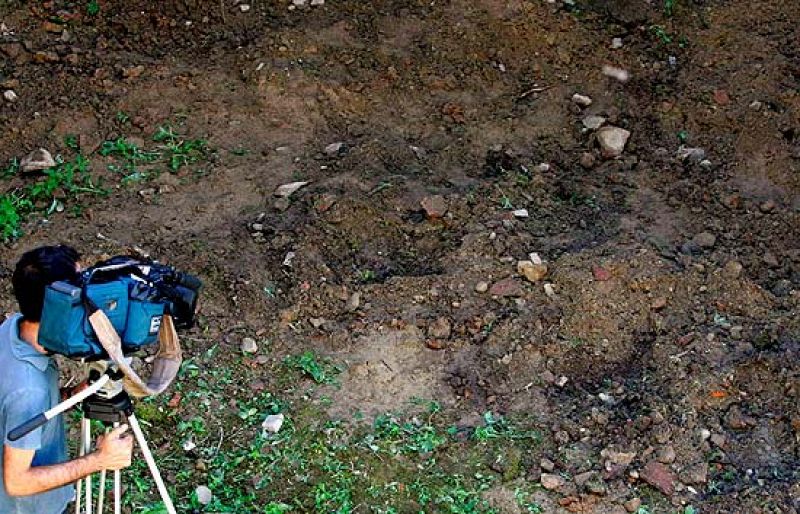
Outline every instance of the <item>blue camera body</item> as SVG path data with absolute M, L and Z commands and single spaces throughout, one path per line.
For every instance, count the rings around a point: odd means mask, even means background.
M 131 353 L 156 342 L 165 308 L 164 302 L 149 301 L 136 294 L 138 282 L 126 277 L 103 283 L 90 283 L 82 288 L 66 282 L 56 282 L 47 287 L 39 334 L 39 343 L 48 350 L 72 358 L 98 359 L 106 355 L 88 320 L 87 299 L 106 314 L 122 340 L 123 353 Z

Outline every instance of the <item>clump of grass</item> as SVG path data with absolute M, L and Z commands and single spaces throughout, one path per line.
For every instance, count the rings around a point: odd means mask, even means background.
M 321 358 L 311 351 L 306 351 L 301 354 L 286 357 L 283 362 L 290 368 L 302 371 L 306 375 L 310 377 L 318 384 L 330 384 L 335 383 L 336 377 L 342 370 L 333 364 L 330 360 Z

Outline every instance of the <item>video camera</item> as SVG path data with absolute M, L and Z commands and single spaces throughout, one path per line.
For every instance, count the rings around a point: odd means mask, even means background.
M 87 317 L 98 309 L 105 313 L 121 339 L 123 352 L 128 355 L 157 342 L 163 314 L 171 314 L 176 329 L 189 328 L 194 324 L 197 302 L 202 284 L 199 278 L 154 261 L 122 256 L 117 256 L 82 271 L 75 280 L 68 282 L 55 282 L 46 288 L 38 342 L 47 350 L 74 359 L 96 360 L 108 358 Z

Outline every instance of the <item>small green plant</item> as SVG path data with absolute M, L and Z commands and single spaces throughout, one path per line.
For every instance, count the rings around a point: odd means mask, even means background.
M 664 0 L 664 14 L 668 17 L 669 17 L 673 16 L 676 2 L 676 0 Z
M 335 383 L 336 379 L 335 377 L 341 370 L 326 359 L 320 359 L 313 351 L 306 351 L 299 355 L 289 356 L 284 359 L 284 364 L 291 368 L 299 370 L 310 377 L 319 384 L 330 384 Z
M 117 111 L 115 117 L 117 121 L 118 122 L 122 124 L 126 124 L 130 122 L 130 116 L 126 113 L 123 111 Z
M 88 15 L 92 16 L 96 16 L 100 11 L 100 6 L 98 0 L 90 0 L 86 5 L 86 11 Z
M 650 27 L 650 31 L 662 45 L 666 46 L 672 43 L 673 38 L 662 25 L 653 25 Z
M 374 271 L 370 269 L 365 269 L 367 270 L 362 270 L 358 272 L 358 278 L 359 282 L 364 283 L 369 283 L 375 281 L 376 275 Z

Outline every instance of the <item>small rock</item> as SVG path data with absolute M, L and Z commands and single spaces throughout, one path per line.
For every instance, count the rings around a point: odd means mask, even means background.
M 523 292 L 519 284 L 515 279 L 510 277 L 499 281 L 493 284 L 488 292 L 493 296 L 506 297 L 515 297 L 522 296 Z
M 685 162 L 699 162 L 705 159 L 706 154 L 704 149 L 700 148 L 692 147 L 688 147 L 681 145 L 676 152 L 676 156 L 680 161 Z
M 769 213 L 775 210 L 775 209 L 777 205 L 775 201 L 771 200 L 767 200 L 760 205 L 760 210 L 765 213 Z
M 300 189 L 304 187 L 311 182 L 305 181 L 301 181 L 299 182 L 295 182 L 282 185 L 277 188 L 274 193 L 274 196 L 282 198 L 287 198 Z
M 590 480 L 595 477 L 595 472 L 591 471 L 577 474 L 573 477 L 575 482 L 578 487 L 582 487 Z
M 567 384 L 569 379 L 565 376 L 561 376 L 556 382 L 556 385 L 561 388 L 562 388 Z
M 548 490 L 554 490 L 560 488 L 565 485 L 565 480 L 561 476 L 554 474 L 546 473 L 542 473 L 540 480 L 543 487 Z
M 703 232 L 694 236 L 693 240 L 691 241 L 700 247 L 708 249 L 714 247 L 716 243 L 716 236 L 715 236 L 709 232 Z
M 475 291 L 479 293 L 484 293 L 489 289 L 489 285 L 488 283 L 484 281 L 479 281 L 475 286 Z
M 249 4 L 240 4 L 239 7 L 240 11 L 243 13 L 250 11 L 251 7 Z
M 518 210 L 514 210 L 512 214 L 516 218 L 527 218 L 529 217 L 529 213 L 527 209 L 516 209 Z
M 601 450 L 601 456 L 607 459 L 610 464 L 624 468 L 628 467 L 633 461 L 636 456 L 636 452 L 624 452 L 608 449 Z
M 531 282 L 539 282 L 548 274 L 548 266 L 544 264 L 535 264 L 530 261 L 519 261 L 517 264 L 517 268 L 518 272 Z
M 590 169 L 594 167 L 596 162 L 596 159 L 594 154 L 590 152 L 583 152 L 580 158 L 579 164 L 586 169 Z
M 538 253 L 534 252 L 533 252 L 529 254 L 529 260 L 533 263 L 538 265 L 543 263 L 543 261 L 541 257 Z
M 324 5 L 325 1 L 326 0 L 311 0 L 310 5 L 313 6 L 319 6 Z
M 734 404 L 730 407 L 726 416 L 725 417 L 726 425 L 733 430 L 746 430 L 756 425 L 757 423 L 755 419 L 742 413 L 740 407 Z
M 593 276 L 596 281 L 607 281 L 611 279 L 611 273 L 606 269 L 600 266 L 594 266 L 592 272 L 593 272 Z
M 195 489 L 195 494 L 199 503 L 202 505 L 207 505 L 211 502 L 213 498 L 213 494 L 207 486 L 201 485 Z
M 674 449 L 670 444 L 658 450 L 656 457 L 658 461 L 664 464 L 670 464 L 674 462 L 676 458 L 676 455 Z
M 241 351 L 246 354 L 252 354 L 258 352 L 258 346 L 256 342 L 253 338 L 247 337 L 242 340 L 241 346 Z
M 325 323 L 327 320 L 324 318 L 310 318 L 309 321 L 313 328 L 318 329 L 322 327 Z
M 281 428 L 284 421 L 284 415 L 281 413 L 273 415 L 268 415 L 262 423 L 262 429 L 268 432 L 273 433 L 277 433 Z
M 332 157 L 338 156 L 346 153 L 347 148 L 344 142 L 336 142 L 330 144 L 325 147 L 324 152 L 327 156 Z
M 612 39 L 611 46 L 612 49 L 618 49 L 623 47 L 623 42 L 622 38 L 617 37 Z
M 724 267 L 723 272 L 726 277 L 730 279 L 737 279 L 742 275 L 743 267 L 741 263 L 737 261 L 728 261 Z
M 597 132 L 597 139 L 601 149 L 602 155 L 606 158 L 615 158 L 620 156 L 623 152 L 626 144 L 631 134 L 628 130 L 611 126 L 606 126 L 600 128 Z
M 421 205 L 429 219 L 436 219 L 444 217 L 444 216 L 447 211 L 447 205 L 443 196 L 439 195 L 424 197 L 419 204 Z
M 701 462 L 690 466 L 683 470 L 680 474 L 681 481 L 686 484 L 704 484 L 707 482 L 708 470 L 708 464 L 705 462 Z
M 354 292 L 348 299 L 346 305 L 346 310 L 349 312 L 355 312 L 359 308 L 361 301 L 361 292 Z
M 59 34 L 63 31 L 63 25 L 48 21 L 43 22 L 43 27 L 45 31 L 50 33 Z
M 630 74 L 627 70 L 614 66 L 606 65 L 602 65 L 602 71 L 603 75 L 614 79 L 618 81 L 623 83 L 627 82 L 630 78 Z
M 40 148 L 33 151 L 23 158 L 20 164 L 21 172 L 30 172 L 46 170 L 54 167 L 56 163 L 51 154 L 46 149 Z
M 571 98 L 574 103 L 582 107 L 587 107 L 592 104 L 592 100 L 590 97 L 576 93 Z
M 605 495 L 607 492 L 607 487 L 603 480 L 598 477 L 596 477 L 586 482 L 585 486 L 588 492 L 592 494 L 599 495 Z
M 726 90 L 718 89 L 713 92 L 713 96 L 714 102 L 721 106 L 729 105 L 730 99 L 728 92 Z
M 773 252 L 768 251 L 763 255 L 762 260 L 763 262 L 770 267 L 775 268 L 779 267 L 780 263 L 777 257 Z
M 433 350 L 441 350 L 445 348 L 445 344 L 443 341 L 435 339 L 429 339 L 425 341 L 425 343 L 426 347 Z
M 663 464 L 653 460 L 648 463 L 640 473 L 640 477 L 648 483 L 662 492 L 665 496 L 672 496 L 675 490 L 675 475 Z
M 642 503 L 641 499 L 637 497 L 627 501 L 624 504 L 625 509 L 630 513 L 634 513 L 638 511 Z
M 543 287 L 545 293 L 547 297 L 551 298 L 555 296 L 555 292 L 554 287 L 552 283 L 545 283 Z
M 585 128 L 592 130 L 596 130 L 603 126 L 607 118 L 601 116 L 593 115 L 588 115 L 581 121 Z
M 551 472 L 555 469 L 555 465 L 551 460 L 546 458 L 542 458 L 540 462 L 540 467 L 543 471 L 547 472 Z
M 657 311 L 664 309 L 667 305 L 668 301 L 666 297 L 656 297 L 651 304 L 651 309 Z
M 439 317 L 435 322 L 428 327 L 428 336 L 439 339 L 448 339 L 451 334 L 451 324 L 447 317 Z
M 711 432 L 707 429 L 702 429 L 700 432 L 701 439 L 705 441 L 706 440 L 708 440 L 711 436 Z
M 197 447 L 196 443 L 191 439 L 187 439 L 183 444 L 182 446 L 184 450 L 184 451 L 189 452 L 193 450 Z
M 283 212 L 289 209 L 291 205 L 291 200 L 287 197 L 282 197 L 277 199 L 273 205 L 276 210 Z
M 18 95 L 12 90 L 8 90 L 4 91 L 3 96 L 4 99 L 9 102 L 14 102 L 18 99 Z

